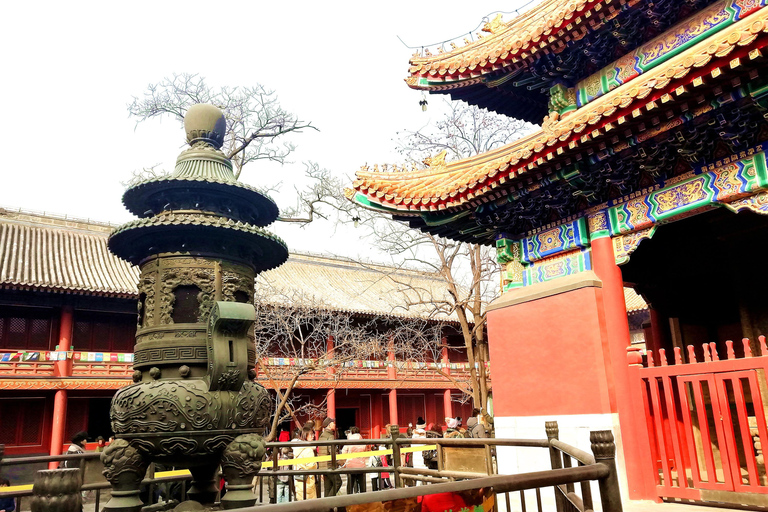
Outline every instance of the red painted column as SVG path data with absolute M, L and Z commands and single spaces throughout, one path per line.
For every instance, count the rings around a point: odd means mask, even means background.
M 329 389 L 327 392 L 327 400 L 326 404 L 327 410 L 327 417 L 336 418 L 336 410 L 335 393 L 335 389 Z
M 443 371 L 447 374 L 451 374 L 447 342 L 447 338 L 442 338 L 442 355 Z M 451 396 L 451 392 L 450 389 L 446 389 L 443 396 L 445 417 L 454 417 L 453 412 Z M 444 417 L 437 420 L 440 422 L 444 421 Z
M 395 380 L 397 377 L 397 373 L 395 365 L 395 356 L 393 351 L 388 351 L 387 356 L 388 365 L 387 366 L 387 378 L 390 380 Z
M 397 393 L 396 389 L 392 389 L 389 393 L 389 410 L 390 424 L 395 424 L 399 425 L 398 418 Z
M 642 402 L 637 402 L 635 390 L 639 386 L 638 382 L 630 381 L 629 367 L 627 361 L 627 350 L 631 343 L 624 294 L 622 273 L 616 262 L 611 238 L 606 236 L 591 240 L 593 269 L 602 282 L 603 309 L 605 318 L 607 363 L 609 362 L 614 385 L 614 393 L 611 393 L 611 409 L 618 414 L 630 499 L 650 499 L 654 497 L 653 489 L 648 487 L 652 469 L 650 458 L 648 453 L 650 444 L 644 418 L 644 410 Z
M 64 437 L 66 425 L 67 399 L 67 394 L 66 390 L 58 390 L 55 395 L 54 399 L 53 422 L 51 437 L 50 455 L 60 455 L 62 452 L 62 446 L 64 442 Z M 59 462 L 49 462 L 49 469 L 57 469 Z
M 450 388 L 444 391 L 444 398 L 443 396 L 444 404 L 445 416 L 453 418 L 454 417 L 452 405 L 451 392 Z
M 73 329 L 73 308 L 70 306 L 63 306 L 60 314 L 58 348 L 59 351 L 69 351 L 72 345 L 71 344 Z M 68 377 L 72 375 L 72 360 L 68 358 L 62 361 L 56 361 L 54 369 L 54 375 L 58 377 Z
M 334 340 L 333 336 L 329 336 L 327 340 L 327 357 L 332 360 L 334 356 Z M 327 367 L 326 372 L 327 374 L 331 375 L 335 374 L 335 368 L 331 365 Z
M 658 311 L 651 307 L 649 309 L 651 328 L 651 334 L 653 339 L 652 348 L 655 351 L 654 358 L 658 365 L 659 357 L 659 349 L 664 347 L 663 333 L 661 323 L 663 321 Z

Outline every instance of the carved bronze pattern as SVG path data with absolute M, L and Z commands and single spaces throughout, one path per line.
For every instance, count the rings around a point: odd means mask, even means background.
M 218 430 L 233 428 L 254 429 L 264 428 L 269 414 L 269 398 L 263 387 L 251 382 L 245 382 L 239 393 L 229 391 L 209 392 L 207 384 L 201 378 L 191 380 L 167 380 L 147 381 L 127 386 L 117 392 L 112 402 L 111 417 L 113 429 L 116 434 Z M 224 405 L 235 403 L 234 408 Z
M 137 307 L 138 313 L 138 317 L 142 319 L 142 309 L 143 311 L 143 323 L 139 324 L 137 328 L 141 328 L 154 325 L 155 301 L 155 288 L 157 273 L 153 271 L 151 272 L 142 272 L 138 288 L 139 296 L 145 295 L 144 301 L 139 301 Z
M 202 345 L 198 346 L 167 347 L 161 348 L 137 348 L 135 352 L 134 365 L 140 365 L 157 362 L 170 362 L 172 363 L 182 361 L 200 361 L 205 362 L 207 358 L 205 346 Z
M 234 383 L 238 380 L 241 372 L 238 370 L 232 370 L 224 372 L 222 375 L 221 374 L 218 380 L 219 389 L 228 389 L 232 387 Z
M 240 291 L 246 294 L 248 298 L 248 303 L 253 303 L 254 297 L 254 280 L 252 276 L 248 275 L 243 275 L 238 273 L 226 271 L 222 271 L 222 300 L 234 302 L 235 300 L 235 292 Z
M 233 435 L 216 435 L 218 436 L 211 437 L 204 441 L 203 445 L 205 453 L 218 453 L 224 450 L 233 440 Z
M 162 285 L 160 295 L 160 324 L 166 325 L 173 324 L 172 315 L 175 298 L 174 291 L 178 286 L 191 285 L 197 286 L 201 291 L 198 295 L 199 307 L 197 321 L 200 323 L 205 322 L 213 304 L 215 288 L 215 271 L 211 268 L 175 268 L 163 270 L 161 277 Z
M 31 512 L 80 512 L 82 508 L 82 501 L 80 490 L 82 483 L 82 476 L 79 469 L 40 470 L 35 475 L 31 498 L 29 504 Z

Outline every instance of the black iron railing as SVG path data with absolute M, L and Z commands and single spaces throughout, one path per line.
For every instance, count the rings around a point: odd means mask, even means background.
M 295 499 L 295 485 L 307 485 L 306 475 L 314 475 L 318 482 L 316 486 L 318 499 L 281 504 L 258 506 L 260 512 L 284 510 L 301 511 L 321 511 L 358 504 L 405 499 L 442 493 L 452 493 L 484 489 L 493 494 L 496 501 L 503 500 L 511 511 L 511 500 L 518 500 L 525 511 L 533 493 L 538 512 L 555 509 L 559 512 L 588 511 L 593 509 L 592 482 L 596 482 L 602 509 L 606 511 L 621 512 L 622 508 L 616 471 L 614 439 L 610 431 L 591 431 L 592 454 L 559 441 L 557 422 L 546 422 L 547 439 L 446 439 L 442 438 L 412 439 L 401 436 L 397 427 L 393 426 L 389 437 L 375 440 L 344 440 L 267 443 L 270 456 L 258 474 L 256 493 L 261 503 L 269 503 L 268 480 L 281 476 L 289 476 L 291 501 Z M 349 476 L 354 474 L 391 473 L 395 489 L 321 498 L 320 478 L 333 473 Z M 551 470 L 499 476 L 496 449 L 505 447 L 548 449 Z M 336 468 L 338 446 L 381 444 L 390 455 L 392 464 L 388 467 Z M 330 455 L 325 459 L 331 467 L 305 470 L 292 469 L 292 460 L 280 461 L 278 455 L 281 447 L 328 446 Z M 148 487 L 149 505 L 154 505 L 156 485 L 180 482 L 179 500 L 186 499 L 186 483 L 192 476 L 181 472 L 157 473 L 151 468 L 142 484 Z M 26 457 L 0 460 L 0 473 L 4 466 L 45 463 L 67 460 L 83 460 L 82 467 L 100 464 L 98 452 L 87 454 Z M 413 468 L 406 464 L 405 452 L 423 449 L 425 445 L 436 452 L 437 469 Z M 110 487 L 107 481 L 93 482 L 86 479 L 81 491 L 96 490 L 96 510 L 100 509 L 101 491 Z M 32 489 L 16 490 L 0 491 L 0 498 L 13 497 L 20 499 L 32 495 Z M 418 481 L 431 485 L 408 486 Z

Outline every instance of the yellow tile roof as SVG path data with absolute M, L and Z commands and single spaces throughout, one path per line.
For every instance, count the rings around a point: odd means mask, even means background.
M 626 309 L 628 313 L 639 311 L 646 309 L 648 309 L 648 305 L 638 293 L 632 288 L 625 287 L 624 292 Z
M 424 77 L 430 80 L 445 80 L 449 89 L 450 83 L 459 80 L 471 80 L 489 72 L 523 60 L 527 57 L 564 39 L 583 37 L 587 30 L 579 27 L 586 21 L 591 19 L 592 14 L 620 1 L 608 0 L 546 0 L 537 6 L 508 22 L 503 22 L 499 16 L 485 25 L 483 30 L 491 35 L 444 53 L 412 56 L 410 63 L 410 76 L 405 80 L 412 88 L 429 89 L 418 84 L 419 77 Z
M 138 269 L 112 255 L 106 247 L 106 240 L 113 227 L 106 224 L 8 210 L 0 208 L 0 287 L 34 289 L 61 292 L 129 297 L 137 295 Z
M 455 313 L 449 317 L 443 314 L 434 315 L 435 307 L 428 304 L 415 304 L 422 301 L 440 301 L 449 299 L 445 282 L 436 274 L 374 264 L 363 263 L 336 257 L 291 253 L 287 262 L 280 267 L 260 274 L 256 279 L 257 295 L 276 297 L 275 291 L 284 291 L 287 297 L 298 295 L 313 299 L 332 310 L 361 314 L 381 314 L 389 316 L 429 318 L 457 321 Z
M 551 160 L 593 138 L 605 135 L 622 122 L 624 117 L 636 112 L 641 115 L 657 106 L 656 101 L 674 82 L 675 86 L 693 82 L 717 59 L 725 58 L 735 49 L 753 43 L 759 35 L 768 32 L 768 8 L 763 10 L 723 30 L 664 63 L 560 119 L 555 112 L 543 120 L 542 129 L 503 147 L 466 159 L 446 163 L 439 158 L 424 169 L 389 172 L 376 172 L 364 167 L 357 172 L 353 187 L 375 204 L 402 211 L 437 211 L 460 206 L 496 190 L 507 181 L 538 168 Z M 764 38 L 758 41 L 760 48 L 767 43 Z
M 116 226 L 97 222 L 0 208 L 0 288 L 27 289 L 67 293 L 79 293 L 120 297 L 137 297 L 138 268 L 118 258 L 108 251 L 106 243 L 108 235 Z M 268 295 L 276 290 L 311 297 L 331 309 L 360 314 L 371 314 L 412 318 L 429 318 L 433 308 L 425 305 L 405 308 L 404 304 L 415 301 L 417 290 L 425 297 L 442 298 L 447 294 L 445 283 L 434 274 L 326 256 L 317 256 L 293 253 L 285 264 L 278 268 L 261 274 L 257 279 L 257 295 Z M 447 317 L 443 314 L 441 320 L 456 320 L 455 315 Z

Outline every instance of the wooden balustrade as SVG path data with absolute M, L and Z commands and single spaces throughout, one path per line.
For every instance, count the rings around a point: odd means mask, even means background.
M 131 376 L 133 371 L 133 362 L 90 361 L 72 360 L 72 377 L 114 377 L 127 378 Z M 0 361 L 0 376 L 29 377 L 39 376 L 48 377 L 56 376 L 54 369 L 57 361 L 44 359 L 45 360 L 30 360 Z
M 43 362 L 29 361 L 27 362 L 21 361 L 7 362 L 0 362 L 0 376 L 54 376 L 54 361 L 41 361 Z

